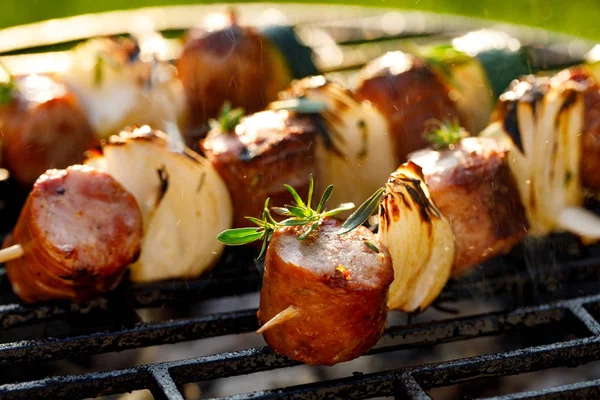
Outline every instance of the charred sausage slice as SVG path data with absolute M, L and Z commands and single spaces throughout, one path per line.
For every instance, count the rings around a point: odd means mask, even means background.
M 48 169 L 63 168 L 83 161 L 85 152 L 94 144 L 94 133 L 82 108 L 74 95 L 61 83 L 49 76 L 31 75 L 18 78 L 13 100 L 8 105 L 0 107 L 0 130 L 2 134 L 2 162 L 4 167 L 9 170 L 14 179 L 25 187 L 31 187 L 38 177 Z
M 287 111 L 264 111 L 244 118 L 232 133 L 222 132 L 218 129 L 213 130 L 204 141 L 202 145 L 205 154 L 227 184 L 231 195 L 235 212 L 234 227 L 252 226 L 244 216 L 259 217 L 262 212 L 265 200 L 270 197 L 270 206 L 281 206 L 291 203 L 292 198 L 283 185 L 288 184 L 295 188 L 302 197 L 307 196 L 310 172 L 314 174 L 316 170 L 313 141 L 316 129 L 309 116 L 298 116 Z
M 357 98 L 361 101 L 368 101 L 378 108 L 388 119 L 391 134 L 395 142 L 397 154 L 401 162 L 405 162 L 408 154 L 428 146 L 427 141 L 423 138 L 423 134 L 427 129 L 429 123 L 436 120 L 442 122 L 455 120 L 460 120 L 459 111 L 448 95 L 448 90 L 422 59 L 402 52 L 392 52 L 372 61 L 363 71 L 363 75 L 356 91 Z
M 25 251 L 22 257 L 6 263 L 7 273 L 15 293 L 26 303 L 53 299 L 67 299 L 80 302 L 112 289 L 118 284 L 127 266 L 137 258 L 139 254 L 143 228 L 141 212 L 134 197 L 109 175 L 87 166 L 73 166 L 63 170 L 49 170 L 37 180 L 26 202 L 12 235 L 7 238 L 4 247 L 19 243 Z
M 296 311 L 291 318 L 265 331 L 264 338 L 274 350 L 295 360 L 312 365 L 331 365 L 358 357 L 371 348 L 381 336 L 386 323 L 388 290 L 393 278 L 393 270 L 388 252 L 379 245 L 374 234 L 364 226 L 339 237 L 337 233 L 342 223 L 338 220 L 327 217 L 319 228 L 303 241 L 298 239 L 300 227 L 286 227 L 276 231 L 267 250 L 263 283 L 260 300 L 259 319 L 262 325 L 290 306 Z M 365 240 L 376 244 L 381 252 L 376 253 L 364 244 Z
M 453 148 L 440 151 L 428 149 L 413 153 L 409 159 L 421 167 L 433 201 L 443 215 L 450 221 L 455 239 L 456 251 L 453 271 L 455 275 L 466 271 L 469 267 L 508 251 L 525 237 L 527 229 L 527 220 L 515 180 L 506 161 L 507 150 L 491 138 L 465 138 Z

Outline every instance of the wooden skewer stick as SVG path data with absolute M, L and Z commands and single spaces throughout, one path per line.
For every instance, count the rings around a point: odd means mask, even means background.
M 19 244 L 17 244 L 0 250 L 0 263 L 2 263 L 13 260 L 22 256 L 23 256 L 24 252 L 23 247 Z
M 299 314 L 299 310 L 294 306 L 290 306 L 285 309 L 272 318 L 256 331 L 257 334 L 260 334 L 269 329 L 274 327 L 295 317 Z

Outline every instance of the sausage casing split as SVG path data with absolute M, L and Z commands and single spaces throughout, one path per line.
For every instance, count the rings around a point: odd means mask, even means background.
M 53 299 L 67 299 L 79 302 L 85 301 L 114 288 L 120 281 L 127 266 L 139 256 L 143 226 L 141 212 L 134 197 L 109 175 L 86 166 L 74 166 L 63 170 L 49 170 L 37 180 L 25 204 L 13 233 L 5 240 L 4 247 L 19 244 L 23 247 L 24 256 L 6 263 L 7 273 L 16 294 L 27 303 Z
M 336 233 L 342 224 L 338 219 L 326 218 L 320 228 L 303 241 L 297 238 L 300 227 L 289 227 L 275 231 L 267 251 L 265 262 L 265 269 L 260 299 L 259 321 L 264 324 L 289 306 L 294 306 L 299 312 L 294 318 L 266 330 L 263 334 L 268 344 L 276 351 L 301 362 L 314 365 L 331 365 L 358 357 L 371 348 L 377 341 L 385 328 L 387 312 L 387 298 L 389 287 L 393 279 L 393 271 L 388 253 L 380 246 L 380 253 L 376 253 L 364 244 L 365 239 L 378 245 L 374 234 L 364 226 L 341 236 Z

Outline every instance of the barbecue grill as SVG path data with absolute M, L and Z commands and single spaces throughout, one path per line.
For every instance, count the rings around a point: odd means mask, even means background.
M 357 372 L 345 378 L 231 396 L 230 399 L 304 398 L 309 399 L 393 397 L 400 399 L 430 399 L 432 389 L 493 377 L 501 377 L 560 367 L 575 367 L 600 359 L 600 248 L 586 248 L 567 235 L 557 235 L 542 241 L 528 240 L 509 255 L 486 264 L 467 277 L 449 283 L 435 305 L 444 317 L 422 322 L 389 326 L 380 341 L 366 356 L 508 333 L 548 332 L 557 329 L 569 332 L 563 339 L 509 351 L 434 363 L 404 367 L 368 374 Z M 251 332 L 258 328 L 255 309 L 245 309 L 157 322 L 140 322 L 135 310 L 151 308 L 176 307 L 207 300 L 258 292 L 261 281 L 261 266 L 253 261 L 254 253 L 228 249 L 219 265 L 209 274 L 197 280 L 132 285 L 126 284 L 107 296 L 83 305 L 56 302 L 25 306 L 17 303 L 2 269 L 0 273 L 0 398 L 87 398 L 149 389 L 156 399 L 184 399 L 181 389 L 183 384 L 243 375 L 295 366 L 296 362 L 275 353 L 266 346 L 182 360 L 108 371 L 41 378 L 32 372 L 42 363 L 117 351 Z M 335 78 L 351 80 L 354 72 L 370 59 L 388 50 L 402 48 L 408 39 L 419 42 L 448 38 L 473 29 L 489 27 L 489 23 L 457 17 L 442 17 L 420 13 L 393 13 L 379 9 L 364 10 L 351 7 L 336 9 L 335 20 L 312 7 L 280 6 L 278 12 L 290 16 L 300 36 L 315 50 L 318 67 Z M 579 62 L 593 44 L 532 29 L 494 25 L 518 38 L 527 49 L 532 70 L 559 68 Z M 493 399 L 530 399 L 595 398 L 600 396 L 600 379 L 558 387 L 498 397 Z M 214 7 L 196 7 L 174 8 L 155 21 L 159 30 L 182 30 Z M 453 302 L 488 298 L 501 299 L 504 311 L 458 317 L 452 315 Z M 1 182 L 0 192 L 4 206 L 2 212 L 3 232 L 9 232 L 24 198 L 10 182 Z M 52 39 L 56 43 L 78 41 L 87 35 L 122 33 L 118 31 L 98 30 L 77 31 L 77 21 L 66 21 L 65 36 Z M 18 50 L 52 42 L 28 42 L 24 38 L 19 49 L 6 47 L 8 64 L 23 65 L 36 54 L 20 55 Z M 239 5 L 242 22 L 260 20 L 271 7 L 255 5 Z M 95 17 L 97 21 L 112 17 L 111 29 L 125 26 L 135 11 Z M 22 340 L 22 333 L 41 323 L 49 332 L 36 338 Z M 19 34 L 17 29 L 0 32 L 0 36 Z M 156 10 L 144 10 L 150 18 Z M 51 325 L 66 320 L 68 325 Z

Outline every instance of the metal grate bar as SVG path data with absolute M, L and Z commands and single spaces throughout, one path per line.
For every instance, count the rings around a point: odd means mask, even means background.
M 595 335 L 600 335 L 600 323 L 594 319 L 594 317 L 585 309 L 583 305 L 579 305 L 571 306 L 568 309 L 582 322 L 583 322 L 588 330 Z
M 541 390 L 533 392 L 525 392 L 513 394 L 506 396 L 501 396 L 483 399 L 480 400 L 532 400 L 536 399 L 553 400 L 592 399 L 600 398 L 600 380 L 595 380 L 591 381 L 588 381 Z
M 193 340 L 223 335 L 250 332 L 257 329 L 256 310 L 245 310 L 180 320 L 157 323 L 143 324 L 113 332 L 97 332 L 87 335 L 57 339 L 52 338 L 48 339 L 30 340 L 4 344 L 0 344 L 0 366 L 9 366 L 27 362 L 56 360 L 63 358 L 116 351 L 161 344 L 166 344 Z
M 600 301 L 600 295 L 580 299 L 520 309 L 507 313 L 498 313 L 406 326 L 399 326 L 388 329 L 376 347 L 366 354 L 373 354 L 478 337 L 506 332 L 517 329 L 530 328 L 563 321 L 572 314 L 567 308 Z M 156 364 L 151 367 L 168 369 L 177 382 L 207 381 L 214 379 L 293 366 L 299 364 L 277 354 L 267 347 L 263 347 L 233 352 L 225 353 L 188 360 Z M 2 398 L 10 392 L 34 394 L 38 387 L 44 387 L 44 393 L 50 392 L 57 396 L 69 393 L 72 376 L 45 379 L 38 381 L 0 386 L 0 394 Z M 86 374 L 77 376 L 77 381 L 95 382 L 98 387 L 103 387 L 102 382 L 111 382 L 111 394 L 136 389 L 130 386 L 137 381 L 133 379 L 136 373 L 144 374 L 148 367 L 141 367 L 112 372 L 122 378 L 122 386 L 115 386 L 111 381 L 115 375 L 99 374 Z M 589 339 L 580 339 L 571 342 L 575 347 L 595 345 L 596 342 L 580 341 Z M 458 366 L 440 364 L 443 374 Z M 519 353 L 524 357 L 536 348 L 522 350 L 523 354 L 517 352 L 510 357 L 516 358 Z M 553 349 L 552 345 L 539 347 L 542 354 Z M 414 370 L 424 375 L 418 377 L 428 377 L 432 372 L 425 370 Z M 248 311 L 241 317 L 251 319 L 252 311 Z M 14 359 L 16 354 L 7 353 Z M 97 353 L 96 347 L 89 350 Z M 513 373 L 509 367 L 507 373 Z M 80 343 L 81 348 L 87 347 Z M 233 317 L 231 323 L 235 326 Z M 165 330 L 161 335 L 167 335 Z M 6 353 L 0 353 L 4 357 Z
M 405 375 L 397 382 L 394 388 L 394 396 L 395 400 L 432 400 L 430 396 L 425 392 L 411 375 Z
M 153 396 L 155 400 L 184 400 L 183 396 L 177 387 L 175 383 L 169 374 L 168 370 L 163 368 L 151 368 L 151 374 L 154 381 L 150 388 Z
M 561 366 L 579 366 L 600 358 L 600 337 L 594 337 L 541 346 L 527 348 L 505 353 L 498 353 L 427 365 L 399 369 L 371 374 L 290 387 L 282 389 L 260 391 L 236 395 L 228 398 L 232 400 L 253 399 L 322 399 L 332 397 L 343 398 L 364 399 L 379 396 L 390 396 L 394 395 L 390 382 L 398 379 L 406 374 L 412 374 L 424 389 L 451 385 L 480 378 L 507 376 Z

